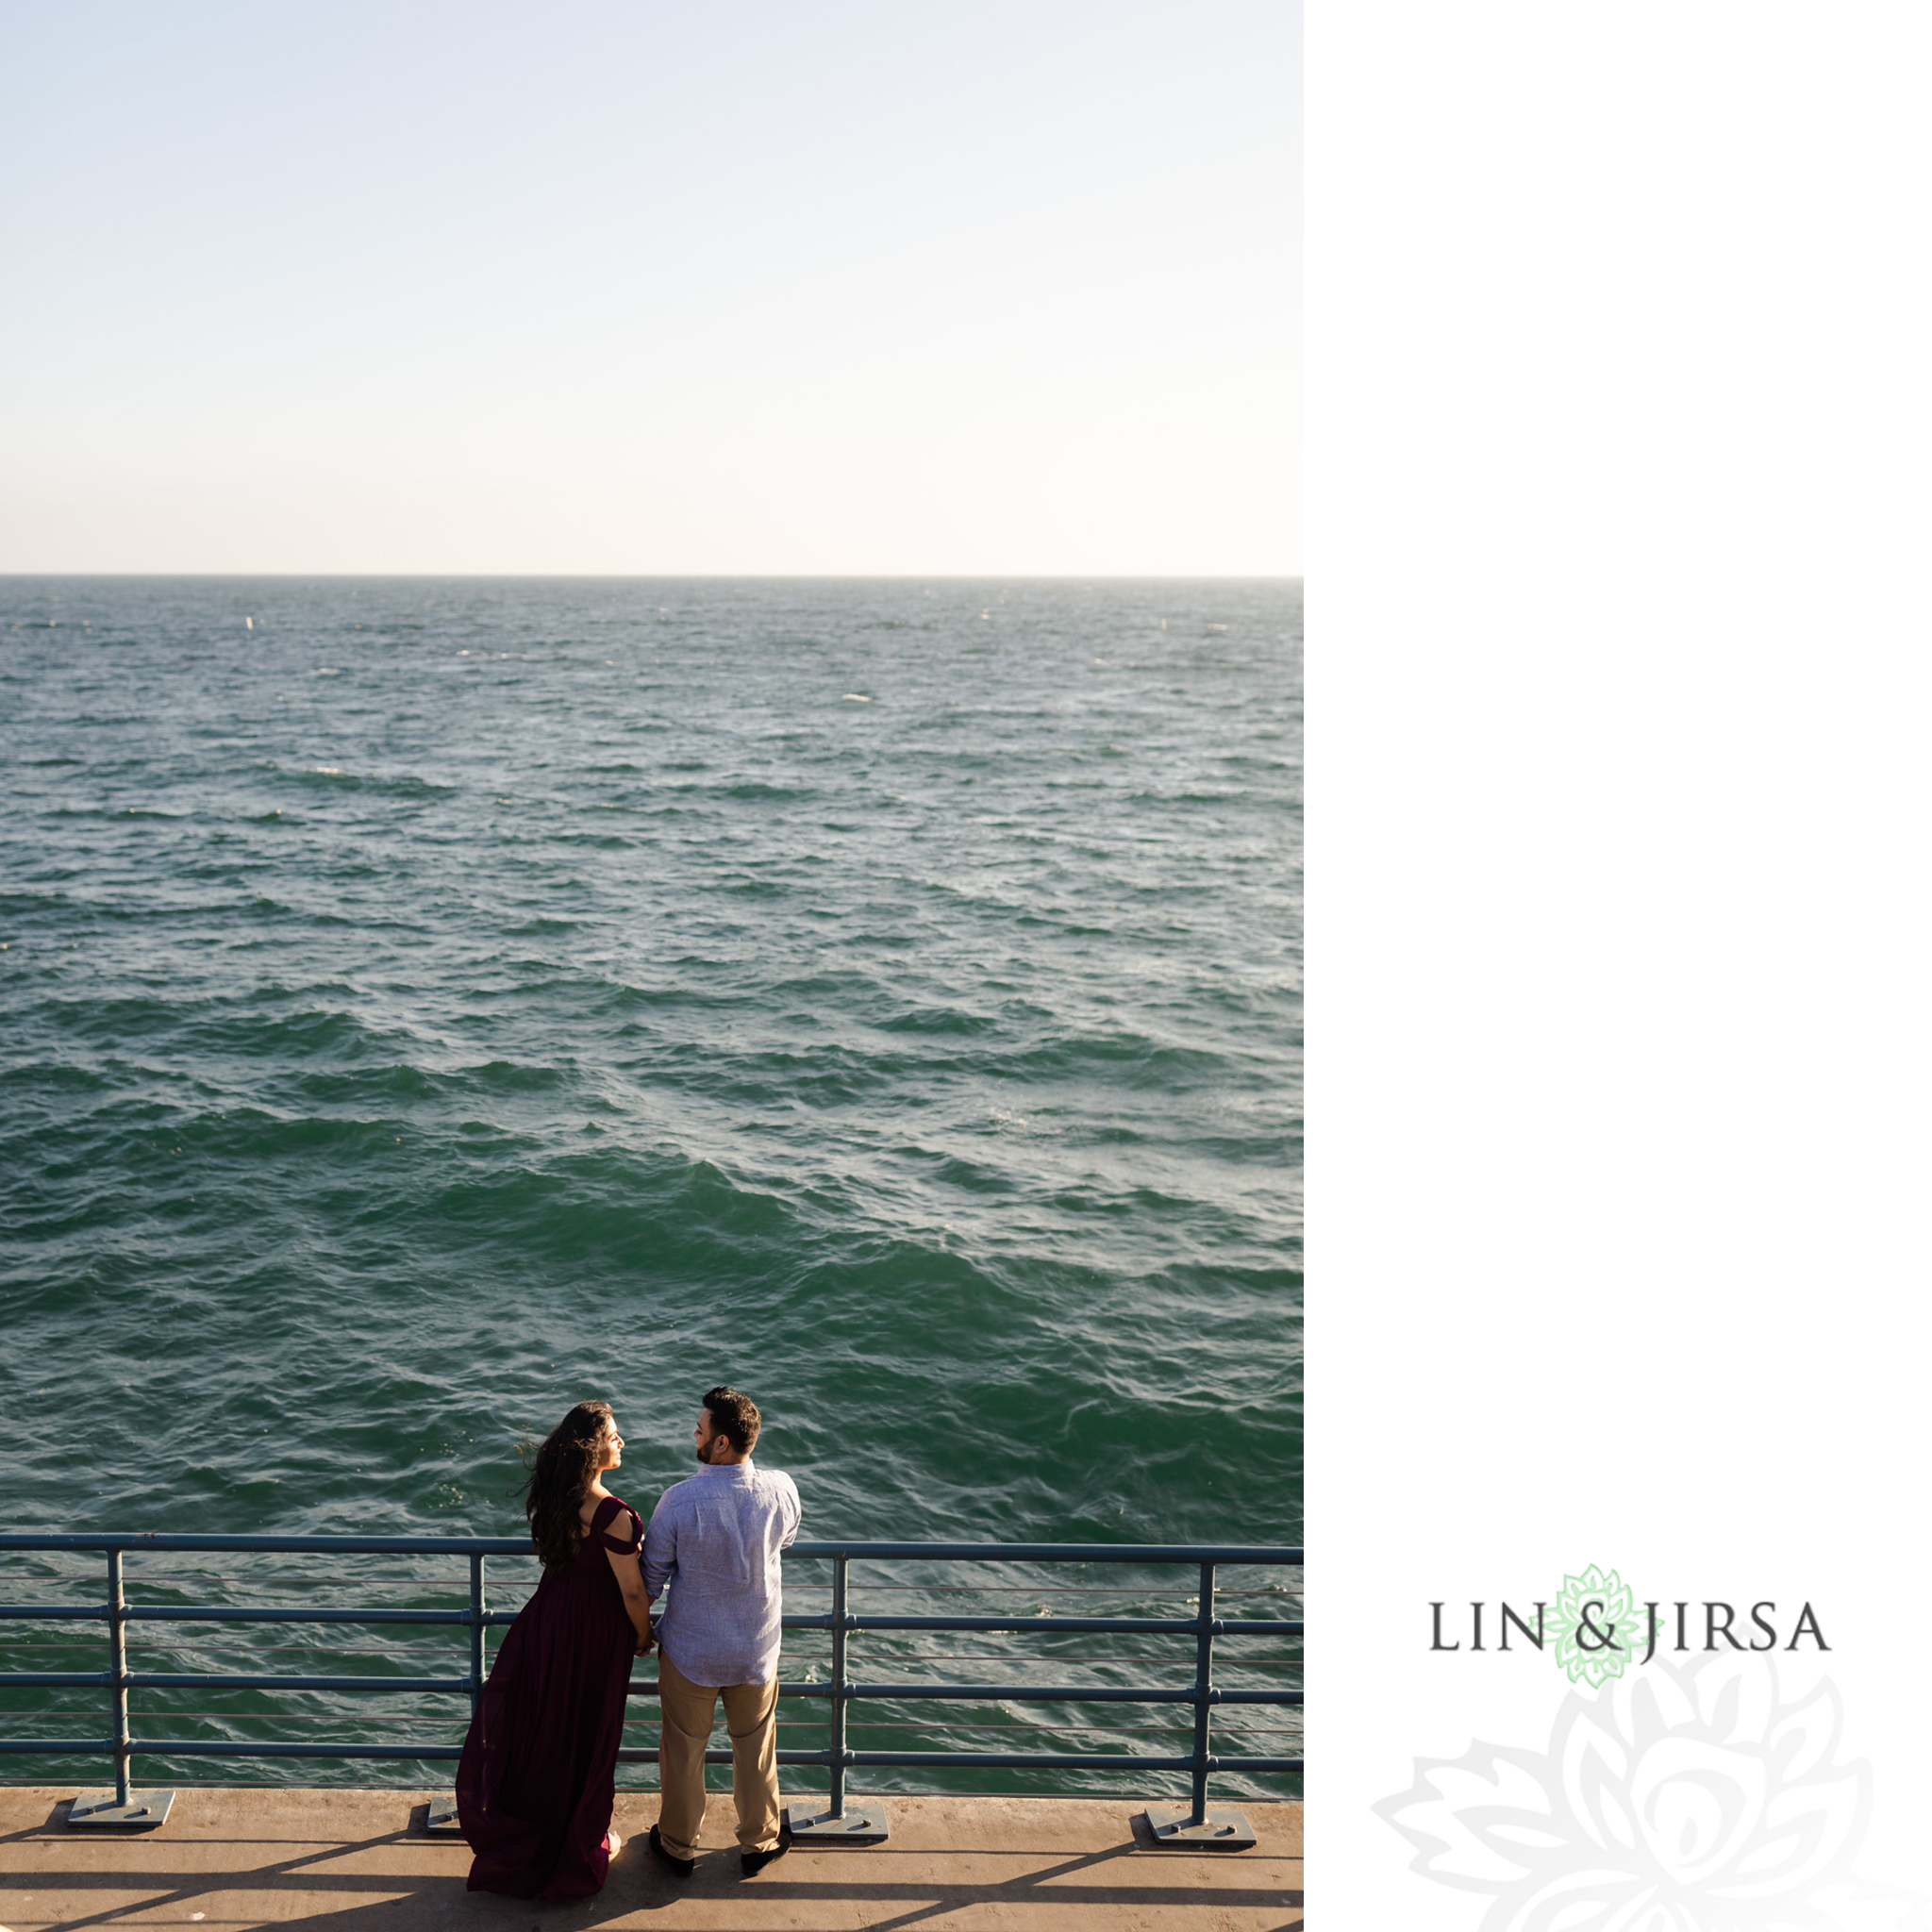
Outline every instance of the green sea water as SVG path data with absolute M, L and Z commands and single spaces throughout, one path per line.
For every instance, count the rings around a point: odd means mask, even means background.
M 809 1537 L 1300 1541 L 1300 587 L 1285 581 L 0 579 L 0 1415 L 5 1528 L 513 1534 L 516 1443 L 589 1394 L 612 1400 L 630 1446 L 613 1486 L 642 1507 L 687 1470 L 696 1398 L 720 1379 L 750 1390 L 768 1419 L 759 1457 L 794 1474 Z M 272 1737 L 290 1700 L 202 1697 L 174 1735 Z M 307 1699 L 312 1735 L 374 1736 L 379 1707 Z M 54 1632 L 6 1635 L 14 1667 L 60 1668 Z M 0 1724 L 54 1723 L 63 1697 L 8 1692 Z M 370 1769 L 286 1764 L 225 1774 L 368 1780 Z M 285 1669 L 350 1668 L 310 1641 Z M 189 1649 L 203 1668 L 236 1668 L 245 1650 Z M 1012 1706 L 1014 1736 L 1065 1715 Z M 461 1737 L 455 1707 L 420 1735 Z M 180 1581 L 192 1601 L 240 1582 Z

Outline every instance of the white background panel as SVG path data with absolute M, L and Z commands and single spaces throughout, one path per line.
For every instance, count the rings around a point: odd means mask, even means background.
M 1815 1902 L 1847 1926 L 1913 1924 L 1932 1805 L 1915 1610 L 1931 1582 L 1917 1520 L 1926 1423 L 1928 729 L 1926 223 L 1932 23 L 1912 8 L 1368 7 L 1317 9 L 1308 38 L 1309 1207 L 1310 1913 L 1320 1927 L 1476 1927 L 1494 1899 L 1412 1874 L 1412 1849 L 1370 1807 L 1478 1740 L 1541 1750 L 1568 1686 L 1549 1657 L 1428 1654 L 1429 1599 L 1532 1602 L 1591 1561 L 1615 1568 L 1646 1597 L 1813 1603 L 1833 1651 L 1789 1666 L 1792 1690 L 1830 1679 L 1844 1709 L 1835 1760 L 1869 1762 L 1854 1869 L 1875 1890 Z M 1657 1893 L 1687 1924 L 1731 1924 L 1694 1888 Z M 1536 1924 L 1631 1924 L 1582 1906 Z

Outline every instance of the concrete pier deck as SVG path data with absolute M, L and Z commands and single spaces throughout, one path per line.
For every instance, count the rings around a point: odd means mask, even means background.
M 655 1792 L 619 1793 L 614 1824 L 625 1840 L 604 1891 L 592 1900 L 547 1907 L 465 1890 L 469 1854 L 461 1841 L 422 1835 L 427 1791 L 244 1787 L 182 1790 L 160 1830 L 108 1835 L 68 1830 L 63 1820 L 75 1787 L 0 1787 L 0 1926 L 7 1932 L 68 1932 L 75 1927 L 164 1927 L 182 1932 L 245 1932 L 256 1926 L 301 1925 L 304 1932 L 591 1932 L 591 1928 L 661 1928 L 661 1932 L 835 1932 L 947 1928 L 947 1932 L 1303 1932 L 1301 1806 L 1244 1804 L 1259 1843 L 1242 1854 L 1138 1849 L 1133 1800 L 891 1797 L 890 1841 L 868 1850 L 792 1850 L 749 1880 L 740 1874 L 729 1796 L 713 1795 L 698 1872 L 680 1880 L 653 1857 L 645 1839 L 658 1804 Z

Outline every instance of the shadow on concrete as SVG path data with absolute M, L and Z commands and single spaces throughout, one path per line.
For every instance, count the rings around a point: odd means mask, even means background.
M 127 1856 L 158 1842 L 188 1849 L 201 1857 L 231 1846 L 261 1844 L 264 1840 L 198 1837 L 188 1841 L 144 1839 L 145 1835 L 86 1837 L 63 1828 L 67 1803 L 57 1806 L 46 1825 L 8 1834 L 0 1843 L 36 1840 L 74 1851 L 72 1862 L 38 1863 L 9 1875 L 31 1878 L 38 1890 L 69 1896 L 92 1892 L 139 1893 L 139 1898 L 94 1913 L 67 1911 L 58 1921 L 64 1932 L 132 1919 L 166 1919 L 173 1907 L 186 1920 L 195 1901 L 231 1893 L 309 1895 L 390 1889 L 418 1880 L 421 1874 L 358 1872 L 332 1874 L 319 1868 L 407 1838 L 405 1831 L 320 1846 L 283 1860 L 186 1874 L 178 1868 L 145 1870 Z M 462 1881 L 437 1876 L 429 1884 L 460 1890 Z M 116 1849 L 125 1855 L 114 1861 L 97 1857 L 98 1853 Z M 311 1915 L 291 1913 L 284 1915 L 312 1924 Z M 408 1902 L 405 1898 L 384 1901 L 391 1907 Z
M 331 1838 L 302 1833 L 278 1820 L 265 1827 L 96 1839 L 64 1827 L 65 1798 L 48 1807 L 43 1823 L 0 1835 L 8 1887 L 31 1888 L 42 1913 L 8 1917 L 18 1932 L 56 1923 L 65 1932 L 133 1924 L 188 1928 L 200 1911 L 211 1932 L 244 1924 L 299 1925 L 302 1932 L 589 1932 L 625 1921 L 702 1927 L 849 1926 L 859 1922 L 871 1932 L 912 1932 L 958 1913 L 969 1924 L 1061 1932 L 1171 1914 L 1174 1926 L 1241 1924 L 1277 1932 L 1304 1932 L 1298 1851 L 1191 1854 L 1164 1846 L 1151 1858 L 1142 1847 L 1143 1821 L 1120 1816 L 1118 1841 L 1093 1849 L 1056 1848 L 1029 1831 L 977 1847 L 891 1842 L 865 1850 L 795 1850 L 746 1879 L 734 1844 L 702 1852 L 696 1872 L 683 1879 L 651 1857 L 642 1807 L 620 1807 L 619 1829 L 630 1829 L 603 1892 L 591 1899 L 551 1905 L 467 1890 L 468 1850 L 459 1841 L 422 1832 L 427 1805 L 397 1806 L 396 1829 Z
M 72 1796 L 55 1801 L 42 1824 L 16 1828 L 0 1834 L 0 1845 L 40 1837 L 64 1827 L 66 1818 L 75 1801 Z

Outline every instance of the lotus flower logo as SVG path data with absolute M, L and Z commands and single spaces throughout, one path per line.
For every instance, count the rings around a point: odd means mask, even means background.
M 1633 1657 L 1644 1647 L 1643 1620 L 1638 1615 L 1632 1592 L 1615 1571 L 1606 1572 L 1592 1564 L 1580 1575 L 1567 1575 L 1557 1605 L 1557 1633 L 1554 1656 L 1573 1683 L 1583 1681 L 1594 1689 L 1624 1673 Z
M 1835 1762 L 1842 1720 L 1838 1695 L 1829 1683 L 1797 1702 L 1781 1703 L 1768 1659 L 1707 1654 L 1622 1676 L 1602 1699 L 1574 1688 L 1558 1710 L 1546 1753 L 1476 1743 L 1460 1759 L 1418 1764 L 1414 1786 L 1374 1808 L 1417 1850 L 1411 1868 L 1441 1883 L 1492 1895 L 1480 1932 L 1926 1932 L 1920 1900 L 1860 1883 L 1849 1871 L 1871 1807 L 1870 1768 Z

